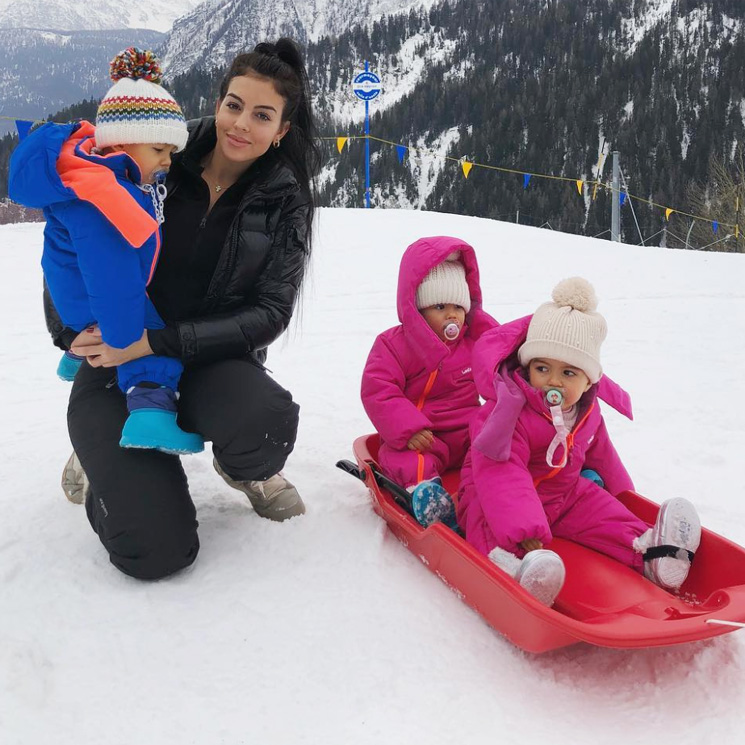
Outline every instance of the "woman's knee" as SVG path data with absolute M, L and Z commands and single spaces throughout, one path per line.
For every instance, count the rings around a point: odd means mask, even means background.
M 195 560 L 199 549 L 196 510 L 189 494 L 185 476 L 177 459 L 163 458 L 162 462 L 143 451 L 137 461 L 140 468 L 127 478 L 120 464 L 110 457 L 111 473 L 120 475 L 119 479 L 91 478 L 86 503 L 87 516 L 92 527 L 110 556 L 111 563 L 126 574 L 141 579 L 160 579 L 188 566 Z
M 127 529 L 111 537 L 98 535 L 109 554 L 111 563 L 122 572 L 137 579 L 154 580 L 164 578 L 189 566 L 195 561 L 199 550 L 199 542 L 196 528 L 176 530 L 172 528 L 159 533 L 145 526 Z

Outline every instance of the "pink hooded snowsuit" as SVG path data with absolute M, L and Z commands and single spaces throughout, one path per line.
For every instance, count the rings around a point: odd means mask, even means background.
M 472 370 L 471 357 L 474 341 L 481 333 L 498 325 L 483 309 L 477 261 L 473 247 L 457 238 L 439 236 L 419 239 L 407 248 L 401 260 L 397 294 L 397 310 L 401 324 L 385 331 L 377 337 L 369 355 L 362 377 L 361 394 L 364 407 L 381 438 L 378 460 L 383 472 L 398 483 L 406 487 L 442 474 L 445 469 L 461 465 L 468 446 L 468 422 L 480 405 Z M 460 252 L 459 260 L 464 266 L 472 305 L 460 335 L 456 341 L 445 344 L 429 326 L 416 306 L 417 289 L 427 273 L 455 252 Z M 407 448 L 408 439 L 423 429 L 430 429 L 435 436 L 432 448 L 422 455 Z
M 580 398 L 577 420 L 567 441 L 568 453 L 566 467 L 553 469 L 546 462 L 547 450 L 556 433 L 542 391 L 532 388 L 521 373 L 516 352 L 525 340 L 531 316 L 504 325 L 484 335 L 474 350 L 474 368 L 478 390 L 487 401 L 471 424 L 472 446 L 465 460 L 461 474 L 458 522 L 464 528 L 468 542 L 485 554 L 498 546 L 521 557 L 525 553 L 518 544 L 527 539 L 536 538 L 546 545 L 555 537 L 567 538 L 605 554 L 641 572 L 643 567 L 642 555 L 633 549 L 633 541 L 649 528 L 613 496 L 634 486 L 609 438 L 597 399 L 602 399 L 625 416 L 632 419 L 629 395 L 605 375 Z M 579 475 L 583 468 L 595 469 L 605 481 L 605 490 Z M 560 445 L 553 458 L 559 463 L 564 450 Z

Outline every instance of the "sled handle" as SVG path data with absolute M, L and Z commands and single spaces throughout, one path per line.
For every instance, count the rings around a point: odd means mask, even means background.
M 385 489 L 390 492 L 397 504 L 403 508 L 409 515 L 415 518 L 412 506 L 411 495 L 407 490 L 381 473 L 373 463 L 367 463 L 378 486 Z M 337 467 L 364 482 L 367 482 L 367 472 L 348 460 L 341 460 L 336 463 Z
M 349 460 L 339 460 L 335 465 L 346 473 L 347 473 L 364 482 L 366 481 L 366 472 L 358 468 L 356 464 Z

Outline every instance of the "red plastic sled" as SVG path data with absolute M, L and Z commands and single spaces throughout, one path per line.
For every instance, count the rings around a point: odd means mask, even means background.
M 388 490 L 378 486 L 370 466 L 375 464 L 380 439 L 377 434 L 359 437 L 353 445 L 361 476 L 372 493 L 374 510 L 382 517 L 399 540 L 492 626 L 522 650 L 538 653 L 582 642 L 613 648 L 637 648 L 675 645 L 718 636 L 735 630 L 745 619 L 745 549 L 704 528 L 699 551 L 679 596 L 663 590 L 629 568 L 601 554 L 568 541 L 555 539 L 550 546 L 565 560 L 567 580 L 552 609 L 544 607 L 514 581 L 462 539 L 457 533 L 438 523 L 425 529 L 398 504 Z M 625 505 L 646 522 L 653 524 L 660 507 L 632 491 L 618 496 Z M 446 473 L 443 483 L 452 494 L 457 490 L 457 473 Z

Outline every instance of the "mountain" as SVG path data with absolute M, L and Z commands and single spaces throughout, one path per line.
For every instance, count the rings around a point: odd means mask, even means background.
M 351 139 L 340 156 L 333 135 L 360 135 L 364 108 L 351 92 L 352 78 L 367 59 L 382 79 L 383 94 L 371 104 L 372 136 L 409 147 L 401 164 L 393 146 L 372 140 L 372 205 L 382 207 L 413 207 L 506 219 L 589 235 L 608 235 L 612 197 L 604 186 L 584 186 L 579 197 L 576 180 L 609 182 L 612 150 L 620 151 L 623 180 L 632 198 L 621 211 L 623 240 L 744 250 L 743 240 L 726 237 L 741 220 L 735 194 L 721 210 L 713 181 L 704 192 L 704 213 L 689 206 L 689 190 L 709 182 L 709 163 L 716 156 L 730 167 L 745 144 L 745 69 L 745 9 L 739 0 L 604 0 L 510 0 L 479 2 L 460 0 L 389 16 L 307 44 L 307 59 L 316 104 L 326 136 L 327 163 L 322 176 L 321 203 L 334 206 L 361 206 L 364 198 L 364 141 Z M 174 89 L 193 115 L 210 110 L 221 71 L 196 69 L 173 80 Z M 731 224 L 715 234 L 711 222 L 690 219 L 683 211 Z M 503 170 L 475 167 L 464 179 L 460 159 Z M 523 173 L 546 174 L 552 179 L 533 178 L 525 189 Z M 740 185 L 739 204 L 745 205 L 745 191 Z M 676 209 L 666 221 L 665 207 Z
M 0 46 L 3 50 L 3 57 L 0 63 L 0 115 L 17 118 L 42 119 L 70 104 L 89 98 L 100 98 L 111 84 L 108 74 L 109 61 L 120 51 L 131 44 L 153 49 L 163 38 L 163 33 L 141 29 L 126 29 L 107 31 L 94 31 L 56 32 L 26 29 L 0 29 Z
M 715 156 L 730 164 L 745 143 L 745 23 L 745 6 L 738 0 L 547 0 L 506 0 L 502 2 L 443 2 L 426 12 L 384 19 L 371 30 L 355 29 L 332 41 L 320 40 L 313 50 L 313 75 L 320 101 L 348 90 L 354 70 L 363 59 L 373 59 L 385 90 L 373 106 L 372 135 L 414 148 L 400 165 L 394 147 L 371 142 L 374 206 L 406 206 L 509 219 L 589 235 L 608 233 L 611 203 L 607 189 L 584 188 L 580 198 L 574 179 L 606 181 L 610 175 L 610 150 L 618 150 L 629 193 L 657 203 L 654 207 L 631 199 L 623 209 L 622 228 L 625 241 L 685 245 L 692 218 L 677 213 L 665 221 L 665 206 L 687 211 L 687 189 L 707 180 L 710 160 Z M 329 163 L 324 174 L 323 204 L 362 205 L 362 142 L 353 140 L 339 157 L 333 142 L 328 144 Z M 340 104 L 339 134 L 360 134 L 361 105 Z M 735 230 L 715 234 L 710 223 L 699 222 L 705 229 L 695 245 L 704 246 Z M 458 160 L 518 171 L 513 174 L 475 167 L 465 179 Z M 729 213 L 704 215 L 732 223 L 742 221 L 732 198 Z M 567 181 L 534 178 L 523 190 L 524 172 L 561 177 Z M 742 239 L 724 245 L 743 251 Z
M 403 14 L 414 8 L 432 6 L 436 0 L 337 0 L 333 3 L 324 0 L 207 0 L 175 23 L 165 42 L 162 52 L 164 65 L 171 77 L 184 73 L 196 66 L 211 68 L 224 65 L 239 52 L 250 48 L 260 41 L 288 35 L 302 44 L 340 34 L 357 24 L 367 27 L 383 17 Z
M 0 0 L 0 28 L 24 28 L 60 31 L 105 30 L 129 28 L 148 29 L 163 32 L 170 30 L 175 19 L 191 10 L 198 4 L 198 0 L 160 0 L 156 3 L 151 0 L 129 0 L 125 3 L 108 0 L 98 0 L 94 3 L 83 0 Z
M 321 179 L 321 202 L 330 206 L 360 206 L 364 197 L 363 141 L 351 139 L 341 154 L 336 151 L 336 135 L 360 135 L 364 108 L 351 92 L 351 80 L 367 60 L 382 79 L 383 93 L 371 104 L 372 136 L 408 147 L 401 164 L 392 145 L 372 140 L 372 206 L 422 208 L 505 219 L 593 236 L 608 234 L 612 204 L 608 184 L 612 150 L 619 150 L 625 187 L 633 197 L 623 206 L 621 230 L 624 241 L 743 250 L 745 231 L 733 229 L 745 221 L 736 205 L 745 205 L 745 186 L 736 178 L 735 191 L 722 198 L 721 183 L 709 175 L 712 158 L 720 159 L 726 171 L 745 158 L 745 7 L 740 0 L 458 0 L 443 0 L 355 25 L 335 36 L 314 36 L 322 19 L 331 17 L 325 4 L 276 0 L 273 31 L 294 28 L 303 36 L 315 103 L 326 139 L 327 161 Z M 271 23 L 254 0 L 214 0 L 179 21 L 162 49 L 173 55 L 177 38 L 185 42 L 178 53 L 187 72 L 170 78 L 170 85 L 190 117 L 211 111 L 222 67 L 216 66 L 250 24 Z M 181 32 L 188 27 L 196 32 L 195 13 L 210 10 L 201 23 L 215 23 L 199 44 Z M 466 180 L 460 166 L 463 159 L 475 164 Z M 587 186 L 578 194 L 576 181 L 603 183 Z M 698 187 L 698 208 L 688 194 Z M 701 216 L 722 223 L 719 232 Z M 536 174 L 524 189 L 524 173 Z

